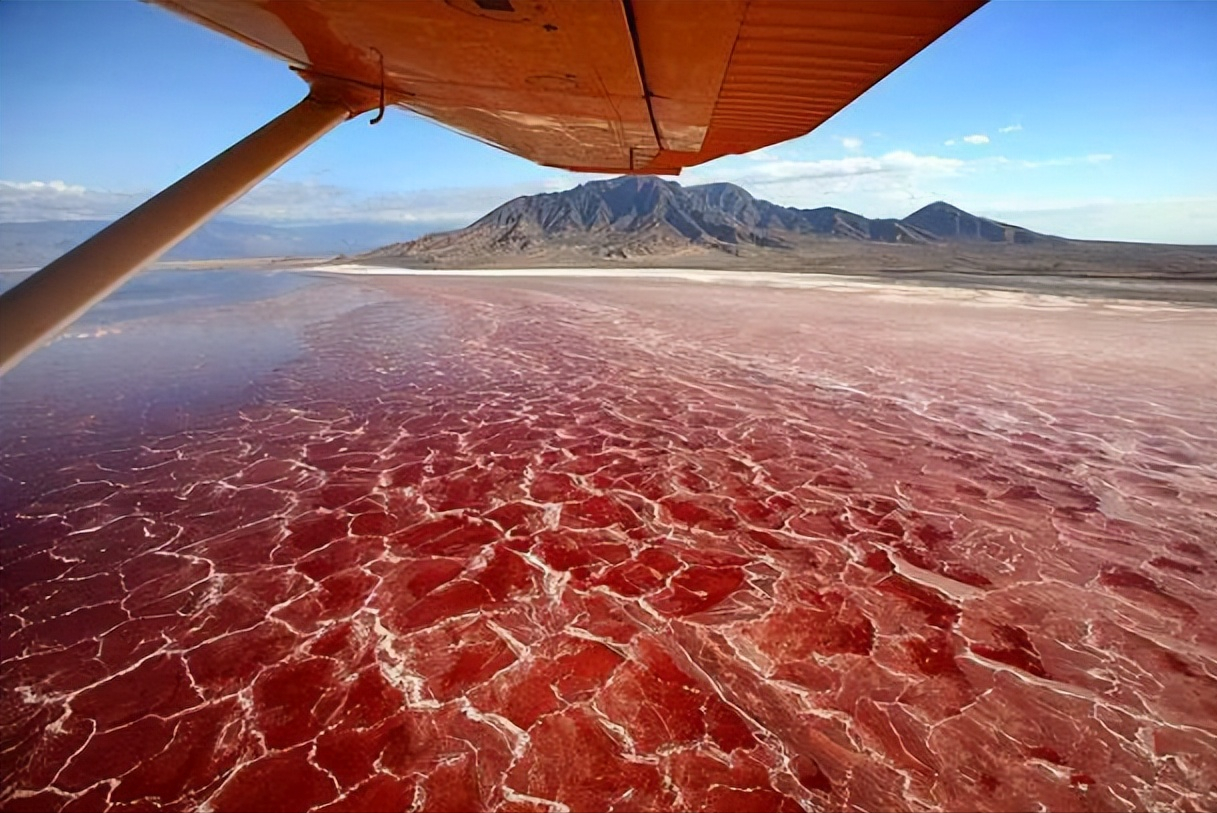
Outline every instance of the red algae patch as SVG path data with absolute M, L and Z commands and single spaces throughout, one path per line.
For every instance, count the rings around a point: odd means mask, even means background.
M 284 310 L 304 349 L 216 402 L 180 392 L 171 410 L 131 403 L 99 413 L 83 400 L 39 401 L 37 355 L 22 386 L 5 389 L 0 431 L 0 810 L 1009 810 L 1200 810 L 1217 808 L 1217 387 L 1217 314 L 1210 310 L 892 289 L 781 289 L 648 281 L 379 278 L 294 293 L 296 305 L 357 285 L 343 307 Z M 214 330 L 261 317 L 247 304 L 214 314 Z M 90 371 L 139 362 L 93 350 Z M 121 404 L 122 384 L 97 384 L 98 403 Z M 194 368 L 190 380 L 205 392 L 208 370 Z M 123 330 L 131 343 L 156 319 Z M 72 369 L 62 353 L 47 377 Z

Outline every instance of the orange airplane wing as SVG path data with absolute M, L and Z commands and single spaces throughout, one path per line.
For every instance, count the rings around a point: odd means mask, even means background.
M 0 374 L 288 160 L 343 121 L 387 103 L 401 106 L 539 163 L 567 169 L 613 173 L 679 173 L 683 167 L 781 142 L 811 131 L 981 5 L 976 0 L 480 0 L 150 0 L 193 20 L 280 58 L 302 73 L 311 89 L 298 104 L 21 283 L 0 294 Z
M 152 0 L 157 4 L 280 58 L 306 74 L 383 90 L 388 101 L 539 163 L 568 169 L 619 173 L 670 173 L 728 154 L 743 153 L 799 136 L 812 130 L 979 7 L 979 0 L 594 0 Z

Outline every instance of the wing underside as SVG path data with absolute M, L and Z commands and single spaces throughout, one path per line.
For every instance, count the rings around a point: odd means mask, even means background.
M 670 174 L 723 155 L 747 152 L 809 132 L 973 11 L 983 0 L 713 0 L 405 0 L 150 0 L 285 61 L 304 74 L 311 91 L 298 104 L 26 280 L 0 295 L 0 374 L 258 182 L 340 122 L 385 103 L 398 105 L 541 164 L 582 171 Z
M 677 173 L 683 167 L 777 143 L 809 132 L 975 10 L 978 0 L 719 0 L 703 3 L 686 0 L 417 0 L 399 3 L 344 0 L 152 0 L 162 6 L 277 57 L 308 74 L 384 90 L 388 101 L 539 163 L 569 169 L 618 173 Z

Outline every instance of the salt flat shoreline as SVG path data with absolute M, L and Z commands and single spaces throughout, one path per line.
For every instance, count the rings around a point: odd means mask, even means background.
M 1022 274 L 1002 277 L 945 272 L 899 276 L 876 274 L 789 270 L 771 271 L 688 268 L 684 267 L 621 267 L 443 268 L 411 268 L 359 263 L 330 263 L 322 257 L 283 257 L 224 260 L 166 261 L 151 265 L 145 272 L 237 270 L 302 273 L 332 276 L 579 280 L 613 279 L 849 292 L 866 292 L 903 301 L 952 302 L 1061 309 L 1084 306 L 1117 309 L 1189 310 L 1217 308 L 1217 284 L 1198 282 L 1157 281 L 1141 279 L 1111 280 Z M 31 274 L 37 267 L 0 268 L 0 290 L 17 281 L 4 279 Z
M 436 278 L 593 280 L 610 279 L 664 282 L 689 282 L 701 284 L 805 290 L 844 293 L 868 293 L 890 301 L 937 303 L 950 302 L 983 306 L 1016 306 L 1053 310 L 1092 307 L 1145 311 L 1181 311 L 1214 305 L 1205 301 L 1164 301 L 1139 298 L 1132 291 L 1127 298 L 1084 290 L 1067 292 L 1015 290 L 979 285 L 928 284 L 914 280 L 884 279 L 866 276 L 780 271 L 773 272 L 683 268 L 504 268 L 478 269 L 421 269 L 347 263 L 293 267 L 288 271 L 363 277 L 432 277 Z

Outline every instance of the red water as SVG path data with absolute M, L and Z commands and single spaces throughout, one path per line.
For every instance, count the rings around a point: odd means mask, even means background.
M 176 424 L 133 412 L 90 413 L 90 403 L 27 404 L 5 423 L 0 705 L 2 809 L 401 810 L 1031 810 L 1217 809 L 1217 315 L 1210 311 L 1008 298 L 633 282 L 405 279 L 374 282 L 361 307 L 303 325 L 307 352 L 202 416 L 183 395 Z M 262 318 L 237 309 L 231 324 Z

